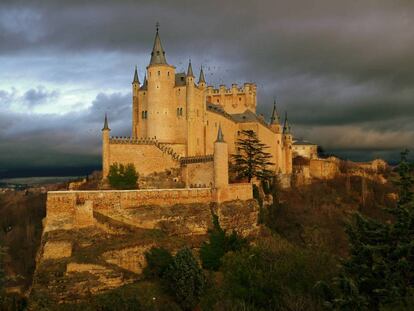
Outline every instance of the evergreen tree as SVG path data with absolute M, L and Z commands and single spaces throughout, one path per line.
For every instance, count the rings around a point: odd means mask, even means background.
M 110 166 L 108 177 L 108 180 L 111 186 L 116 189 L 137 189 L 138 174 L 135 169 L 135 166 L 131 163 L 125 166 L 122 164 L 115 163 Z
M 397 207 L 388 211 L 396 217 L 392 223 L 382 223 L 356 213 L 353 223 L 348 225 L 346 230 L 350 241 L 350 258 L 343 263 L 343 274 L 335 280 L 336 290 L 331 296 L 327 304 L 335 310 L 379 310 L 382 305 L 404 305 L 413 293 L 414 287 L 414 211 L 413 188 L 414 182 L 412 168 L 407 161 L 407 151 L 402 153 L 399 169 L 400 180 L 399 182 L 400 194 Z
M 218 217 L 217 215 L 213 215 L 213 229 L 209 230 L 209 241 L 203 243 L 200 249 L 200 256 L 202 263 L 203 268 L 216 271 L 219 269 L 222 263 L 222 258 L 227 252 L 232 251 L 237 251 L 247 244 L 246 240 L 242 238 L 234 231 L 229 235 L 226 235 L 226 231 L 221 228 Z
M 234 160 L 234 168 L 236 171 L 239 178 L 247 178 L 249 183 L 254 176 L 262 180 L 268 180 L 273 174 L 273 172 L 267 168 L 274 163 L 270 162 L 271 154 L 264 151 L 269 147 L 260 142 L 255 132 L 251 130 L 244 130 L 240 133 L 244 136 L 236 141 L 236 147 L 238 151 L 238 154 L 232 156 Z
M 5 253 L 4 248 L 0 246 L 0 307 L 2 306 L 4 299 L 5 292 L 4 289 L 5 283 L 5 279 L 4 262 Z
M 166 270 L 164 274 L 164 279 L 171 292 L 175 297 L 176 300 L 184 310 L 191 310 L 198 305 L 200 299 L 204 292 L 205 286 L 205 277 L 202 270 L 191 252 L 188 248 L 184 248 L 175 255 L 172 262 Z
M 152 247 L 151 249 L 144 254 L 147 262 L 147 266 L 143 272 L 148 276 L 153 276 L 162 277 L 164 273 L 167 268 L 173 261 L 173 257 L 169 251 L 163 248 Z

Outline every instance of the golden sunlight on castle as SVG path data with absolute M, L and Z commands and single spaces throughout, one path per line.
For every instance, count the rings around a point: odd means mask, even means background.
M 141 176 L 176 168 L 180 169 L 182 180 L 187 187 L 217 187 L 221 184 L 228 184 L 228 167 L 229 155 L 237 153 L 236 143 L 243 130 L 253 130 L 261 141 L 269 147 L 266 151 L 272 155 L 273 170 L 282 177 L 289 178 L 292 172 L 292 161 L 293 143 L 289 124 L 286 116 L 282 128 L 275 104 L 269 124 L 262 117 L 256 114 L 257 98 L 257 89 L 255 83 L 244 83 L 243 87 L 232 83 L 231 89 L 222 85 L 217 89 L 207 85 L 202 66 L 199 73 L 197 83 L 190 60 L 187 72 L 177 73 L 175 67 L 167 63 L 166 55 L 161 43 L 159 32 L 157 28 L 150 61 L 141 85 L 136 68 L 132 84 L 132 137 L 110 137 L 107 118 L 103 130 L 103 176 L 107 177 L 111 163 L 133 163 Z

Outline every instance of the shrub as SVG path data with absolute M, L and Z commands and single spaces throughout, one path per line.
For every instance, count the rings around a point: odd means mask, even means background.
M 125 166 L 122 164 L 115 163 L 110 166 L 108 177 L 108 180 L 112 188 L 119 189 L 137 189 L 138 174 L 135 169 L 134 165 L 130 163 Z
M 258 245 L 238 252 L 230 252 L 224 256 L 221 270 L 224 275 L 221 300 L 244 305 L 247 310 L 320 310 L 322 301 L 314 290 L 315 283 L 319 280 L 328 280 L 334 273 L 335 265 L 331 257 L 325 254 L 301 249 L 294 246 L 277 236 L 262 239 Z
M 175 298 L 178 304 L 185 310 L 192 310 L 199 303 L 200 299 L 204 292 L 206 280 L 202 270 L 191 252 L 188 248 L 184 248 L 177 253 L 172 262 L 165 271 L 163 278 L 171 293 Z
M 167 268 L 173 261 L 173 257 L 169 251 L 163 248 L 152 247 L 149 251 L 145 252 L 145 257 L 147 262 L 147 266 L 144 271 L 147 276 L 151 276 L 162 277 L 164 273 Z
M 220 268 L 221 264 L 221 260 L 224 255 L 229 251 L 235 251 L 239 250 L 247 244 L 246 240 L 240 237 L 237 233 L 233 231 L 231 235 L 226 235 L 226 233 L 221 227 L 217 215 L 213 215 L 213 229 L 209 230 L 209 241 L 202 244 L 200 251 L 200 256 L 202 263 L 203 268 L 216 271 Z

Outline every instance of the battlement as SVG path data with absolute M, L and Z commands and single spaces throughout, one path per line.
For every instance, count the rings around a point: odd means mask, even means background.
M 200 156 L 186 157 L 181 158 L 180 161 L 181 165 L 185 164 L 194 163 L 203 163 L 210 162 L 214 161 L 214 155 L 208 155 L 204 156 Z
M 153 145 L 163 152 L 165 154 L 171 156 L 172 160 L 179 161 L 180 159 L 180 155 L 174 151 L 174 149 L 169 146 L 159 142 L 154 138 L 143 137 L 139 138 L 128 137 L 126 136 L 120 137 L 116 136 L 114 137 L 110 137 L 109 142 L 111 144 L 118 144 L 139 145 Z
M 219 88 L 215 88 L 211 85 L 207 87 L 207 95 L 231 95 L 233 94 L 238 95 L 242 95 L 254 93 L 256 92 L 257 87 L 255 83 L 244 83 L 242 87 L 236 84 L 232 84 L 230 88 L 228 88 L 224 85 L 220 85 Z

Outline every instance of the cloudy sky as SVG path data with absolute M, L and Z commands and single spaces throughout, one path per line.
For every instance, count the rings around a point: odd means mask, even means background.
M 237 1 L 101 1 L 38 1 L 0 0 L 0 172 L 17 168 L 98 166 L 100 162 L 100 135 L 104 113 L 108 111 L 113 135 L 129 135 L 131 120 L 131 83 L 134 65 L 138 66 L 141 80 L 148 63 L 157 21 L 161 24 L 160 33 L 168 62 L 183 71 L 190 57 L 196 72 L 202 63 L 206 69 L 206 79 L 209 84 L 256 82 L 258 86 L 258 112 L 270 115 L 273 98 L 277 100 L 279 111 L 288 111 L 295 136 L 308 139 L 341 156 L 364 160 L 379 156 L 392 160 L 398 159 L 399 151 L 406 147 L 414 149 L 414 1 L 365 0 Z

